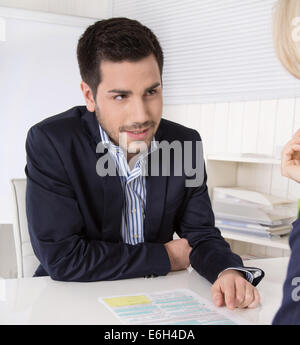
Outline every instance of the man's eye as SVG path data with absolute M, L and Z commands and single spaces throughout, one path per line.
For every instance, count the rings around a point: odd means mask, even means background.
M 115 98 L 113 99 L 118 100 L 123 100 L 124 97 L 125 99 L 126 95 L 117 95 L 113 97 Z
M 157 93 L 157 90 L 153 89 L 154 90 L 150 90 L 146 93 L 152 95 L 153 95 Z

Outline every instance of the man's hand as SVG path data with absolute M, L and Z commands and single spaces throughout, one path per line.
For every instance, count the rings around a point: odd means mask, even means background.
M 234 270 L 229 269 L 221 273 L 219 277 L 211 287 L 211 292 L 212 298 L 216 306 L 221 306 L 225 304 L 228 308 L 232 310 L 236 308 L 254 308 L 258 305 L 260 301 L 260 297 L 257 289 L 246 280 L 241 272 Z
M 300 182 L 300 130 L 299 128 L 293 136 L 292 139 L 287 142 L 282 151 L 281 158 L 282 156 L 281 163 L 281 171 L 282 175 L 291 179 L 292 179 L 297 182 Z
M 192 249 L 189 245 L 187 240 L 184 238 L 180 239 L 176 239 L 168 242 L 164 244 L 168 254 L 171 266 L 171 271 L 177 271 L 182 270 L 187 268 L 190 264 L 189 256 Z

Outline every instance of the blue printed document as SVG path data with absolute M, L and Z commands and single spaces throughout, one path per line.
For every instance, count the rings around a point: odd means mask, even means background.
M 169 325 L 228 325 L 249 324 L 249 322 L 231 312 L 224 307 L 218 308 L 211 302 L 204 299 L 189 289 L 178 289 L 174 290 L 168 290 L 151 293 L 143 293 L 131 295 L 125 295 L 105 297 L 99 298 L 99 302 L 103 303 L 123 324 L 133 324 L 156 325 L 160 324 Z

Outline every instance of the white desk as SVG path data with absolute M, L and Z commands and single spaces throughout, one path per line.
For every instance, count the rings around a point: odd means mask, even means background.
M 0 280 L 0 324 L 105 324 L 119 324 L 118 320 L 98 301 L 98 297 L 115 295 L 132 294 L 182 288 L 191 289 L 203 297 L 211 300 L 210 289 L 211 284 L 195 272 L 183 271 L 170 273 L 166 276 L 147 279 L 142 278 L 114 281 L 91 282 L 87 283 L 69 282 L 62 282 L 54 281 L 48 277 L 13 279 L 6 279 Z M 256 266 L 262 268 L 266 275 L 258 286 L 261 297 L 261 305 L 255 309 L 234 310 L 233 312 L 255 324 L 270 324 L 281 302 L 282 296 L 282 287 L 286 274 L 288 258 L 280 258 L 276 259 L 250 260 L 245 262 L 245 266 Z

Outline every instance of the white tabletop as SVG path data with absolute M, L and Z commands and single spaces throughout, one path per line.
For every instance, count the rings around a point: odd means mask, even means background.
M 192 290 L 201 296 L 211 301 L 210 288 L 211 284 L 194 271 L 171 272 L 166 276 L 146 279 L 142 278 L 113 281 L 105 281 L 84 283 L 55 281 L 48 277 L 13 279 L 0 279 L 0 324 L 101 324 L 105 325 L 112 324 L 117 325 L 121 322 L 99 302 L 97 298 L 106 296 L 155 292 L 155 291 L 187 288 Z M 286 274 L 288 258 L 278 258 L 274 259 L 252 260 L 244 262 L 245 266 L 259 267 L 263 269 L 266 275 L 258 286 L 261 297 L 261 305 L 254 309 L 233 310 L 233 314 L 243 317 L 251 323 L 260 324 L 270 324 L 281 303 L 282 295 L 282 287 Z

